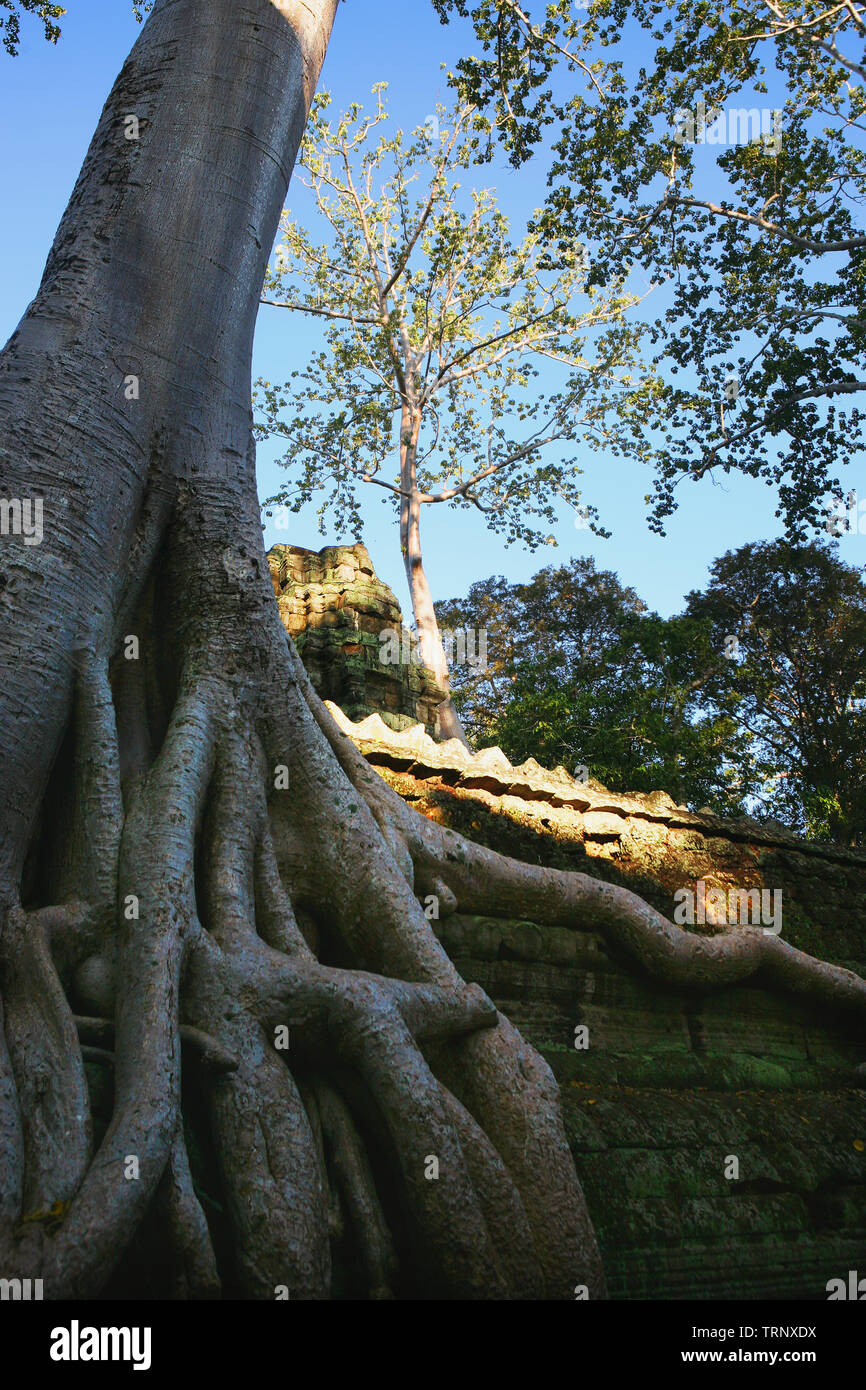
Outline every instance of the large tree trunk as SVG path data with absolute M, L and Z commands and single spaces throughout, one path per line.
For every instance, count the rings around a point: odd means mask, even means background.
M 478 989 L 464 985 L 435 938 L 418 899 L 435 893 L 441 911 L 491 911 L 569 923 L 582 913 L 660 978 L 707 987 L 761 971 L 781 986 L 863 1010 L 866 984 L 758 932 L 706 941 L 676 929 L 632 895 L 583 877 L 524 867 L 480 849 L 411 812 L 363 760 L 320 704 L 279 621 L 262 545 L 250 437 L 250 353 L 259 288 L 337 1 L 165 0 L 157 5 L 110 96 L 34 302 L 0 360 L 2 493 L 44 499 L 44 543 L 4 537 L 0 554 L 0 746 L 6 783 L 0 868 L 0 1268 L 43 1281 L 46 1298 L 105 1296 L 124 1254 L 157 1235 L 170 1255 L 170 1290 L 177 1297 L 330 1297 L 334 1249 L 369 1296 L 573 1298 L 576 1286 L 603 1295 L 599 1254 L 567 1147 L 552 1073 Z M 105 1075 L 113 1103 L 104 1111 L 93 1075 Z M 140 140 L 125 140 L 126 116 L 139 117 Z M 201 1206 L 203 1187 L 222 1209 Z

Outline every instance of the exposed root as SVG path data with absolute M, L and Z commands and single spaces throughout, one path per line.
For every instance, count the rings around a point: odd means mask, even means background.
M 757 930 L 706 938 L 677 928 L 633 894 L 582 875 L 521 865 L 473 844 L 412 812 L 368 765 L 321 705 L 259 582 L 265 573 L 260 548 L 209 549 L 200 535 L 226 535 L 233 501 L 188 488 L 165 566 L 169 640 L 165 664 L 177 682 L 173 711 L 155 759 L 148 740 L 128 734 L 160 700 L 144 696 L 142 671 L 116 682 L 117 732 L 104 663 L 88 653 L 79 670 L 72 829 L 54 879 L 68 898 L 57 907 L 7 912 L 0 946 L 5 1014 L 0 1050 L 0 1237 L 5 1262 L 45 1281 L 47 1297 L 98 1296 L 156 1198 L 171 1249 L 171 1295 L 211 1298 L 227 1287 L 251 1298 L 323 1299 L 332 1296 L 334 1253 L 347 1249 L 370 1298 L 387 1298 L 407 1288 L 446 1298 L 573 1298 L 576 1288 L 604 1297 L 601 1257 L 565 1137 L 552 1071 L 478 988 L 465 986 L 428 923 L 418 898 L 435 893 L 441 912 L 494 913 L 569 926 L 591 925 L 657 979 L 705 990 L 757 975 L 768 983 L 825 1003 L 864 1007 L 866 983 Z M 193 1065 L 231 1247 L 219 1262 L 189 1168 L 181 1093 L 181 1058 Z M 85 1062 L 113 1068 L 114 1114 L 95 1156 Z M 59 1212 L 51 1227 L 24 1219 L 36 1209 Z
M 489 912 L 568 926 L 577 923 L 598 928 L 605 938 L 654 978 L 679 987 L 711 991 L 758 975 L 766 985 L 826 1005 L 866 1011 L 866 981 L 850 970 L 813 958 L 763 928 L 737 927 L 713 936 L 704 936 L 676 926 L 631 891 L 584 875 L 518 864 L 433 826 L 434 835 L 423 834 L 419 852 L 426 858 L 434 852 L 446 878 L 463 912 Z
M 171 1275 L 170 1294 L 175 1299 L 212 1299 L 220 1297 L 221 1285 L 206 1220 L 194 1189 L 183 1133 L 180 1125 L 174 1137 L 168 1164 L 161 1180 L 158 1196 L 159 1205 L 168 1228 L 171 1248 Z
M 215 946 L 202 940 L 196 948 L 190 1006 L 205 1016 L 209 1031 L 216 1032 L 239 1060 L 238 1070 L 216 1079 L 207 1092 L 213 1135 L 232 1231 L 236 1278 L 243 1296 L 251 1298 L 325 1299 L 330 1292 L 330 1259 L 327 1206 L 314 1136 L 296 1085 L 258 1020 L 239 1008 L 232 978 Z
M 416 1239 L 423 1249 L 432 1286 L 452 1297 L 505 1297 L 520 1291 L 510 1289 L 499 1266 L 498 1254 L 484 1219 L 479 1199 L 438 1083 L 413 1043 L 409 1026 L 398 1015 L 403 1011 L 387 1008 L 387 1027 L 379 1019 L 384 1001 L 366 990 L 353 989 L 337 1006 L 335 1013 L 335 1038 L 339 1052 L 357 1068 L 376 1100 L 394 1149 L 416 1229 Z
M 320 1078 L 313 1082 L 311 1099 L 321 1127 L 323 1151 L 333 1191 L 339 1194 L 357 1242 L 370 1300 L 386 1300 L 393 1297 L 392 1286 L 397 1264 L 393 1243 L 376 1189 L 372 1168 L 348 1108 L 336 1090 Z M 332 1224 L 332 1234 L 343 1235 L 342 1221 Z
M 20 1197 L 22 1214 L 72 1200 L 92 1159 L 92 1133 L 88 1093 L 76 1031 L 52 955 L 51 910 L 28 914 L 18 909 L 8 914 L 3 942 L 3 992 L 5 1003 L 5 1034 L 14 1077 L 21 1128 L 24 1181 Z
M 117 873 L 123 824 L 119 746 L 112 693 L 108 678 L 107 663 L 86 652 L 79 652 L 81 661 L 76 696 L 76 821 L 80 838 L 72 862 L 81 872 L 72 889 L 83 899 L 112 911 L 117 900 Z
M 333 1178 L 326 1151 L 323 1127 L 318 1098 L 318 1085 L 299 1078 L 298 1085 L 301 1096 L 310 1124 L 319 1159 L 320 1170 L 327 1203 L 329 1236 L 332 1242 L 339 1240 L 344 1236 L 345 1226 L 339 1190 Z
M 81 1045 L 81 1052 L 82 1060 L 86 1063 L 90 1062 L 110 1068 L 113 1071 L 115 1063 L 114 1053 L 106 1049 L 90 1045 Z
M 25 1170 L 25 1161 L 20 1109 L 11 1060 L 7 1046 L 3 1005 L 0 998 L 0 1252 L 3 1248 L 5 1233 L 11 1229 L 22 1211 L 23 1185 Z
M 25 1145 L 23 1206 L 71 1200 L 69 1214 L 57 1235 L 38 1250 L 30 1239 L 16 1263 L 25 1269 L 34 1257 L 52 1297 L 92 1295 L 98 1292 L 143 1219 L 170 1155 L 179 1119 L 180 1053 L 178 1042 L 178 999 L 184 942 L 194 916 L 193 861 L 195 831 L 209 771 L 211 743 L 209 708 L 200 691 L 191 691 L 180 700 L 163 750 L 135 799 L 124 828 L 119 869 L 121 899 L 125 912 L 116 942 L 115 1114 L 99 1150 L 89 1166 L 90 1112 L 76 1027 L 36 921 L 8 915 L 4 943 L 6 1019 Z M 45 1064 L 33 1070 L 33 1058 L 43 1056 Z M 15 1068 L 16 1049 L 20 1052 L 22 1068 Z
M 443 1084 L 440 1093 L 444 1109 L 459 1140 L 462 1155 L 479 1200 L 484 1221 L 492 1239 L 503 1274 L 503 1281 L 512 1298 L 531 1299 L 544 1297 L 544 1283 L 540 1263 L 527 1255 L 533 1249 L 532 1232 L 522 1200 L 504 1159 L 488 1136 L 472 1115 Z
M 298 673 L 317 722 L 334 749 L 341 766 L 380 818 L 387 816 L 399 829 L 414 865 L 416 881 L 424 892 L 437 883 L 447 889 L 446 910 L 521 918 L 568 927 L 594 927 L 654 978 L 676 986 L 710 990 L 738 983 L 758 973 L 767 985 L 829 1005 L 866 1009 L 866 982 L 853 972 L 812 957 L 762 928 L 740 927 L 710 937 L 690 932 L 672 923 L 632 891 L 582 874 L 520 863 L 477 844 L 414 813 L 372 769 L 348 737 L 337 726 L 305 676 Z
M 215 1073 L 235 1071 L 239 1065 L 237 1059 L 214 1038 L 199 1029 L 181 1025 L 179 1031 L 181 1043 L 192 1051 L 202 1065 Z M 85 1044 L 113 1041 L 115 1028 L 114 1021 L 110 1019 L 73 1016 L 80 1043 Z M 91 1045 L 89 1051 L 113 1057 L 113 1052 Z M 82 1052 L 86 1050 L 83 1045 Z

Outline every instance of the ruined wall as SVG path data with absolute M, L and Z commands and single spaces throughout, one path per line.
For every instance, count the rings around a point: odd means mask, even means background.
M 548 1060 L 561 1085 L 567 1133 L 599 1236 L 613 1298 L 826 1298 L 827 1281 L 866 1268 L 866 1040 L 862 1025 L 762 989 L 758 981 L 712 994 L 664 988 L 611 954 L 601 937 L 577 921 L 568 929 L 517 921 L 456 915 L 433 924 L 464 977 L 479 983 Z M 671 917 L 675 889 L 701 878 L 720 885 L 771 886 L 783 890 L 783 937 L 866 975 L 866 856 L 800 841 L 780 829 L 690 813 L 663 795 L 623 796 L 575 782 L 563 768 L 548 773 L 531 760 L 515 769 L 498 749 L 471 757 L 456 742 L 434 743 L 420 726 L 395 733 L 374 716 L 355 726 L 334 708 L 333 715 L 384 779 L 422 813 L 482 843 L 524 860 L 578 870 L 632 887 Z M 724 1176 L 732 1157 L 740 1164 L 737 1180 Z
M 774 823 L 769 826 L 747 818 L 726 820 L 678 806 L 666 793 L 614 794 L 596 782 L 577 783 L 562 766 L 547 772 L 533 758 L 514 768 L 498 747 L 472 756 L 456 740 L 435 743 L 418 724 L 394 734 L 374 715 L 353 726 L 336 708 L 333 715 L 390 784 L 420 811 L 483 844 L 522 860 L 582 871 L 637 891 L 668 917 L 674 916 L 674 893 L 701 880 L 709 887 L 782 890 L 783 936 L 800 948 L 844 964 L 866 958 L 866 853 L 801 840 Z
M 416 638 L 403 627 L 400 607 L 392 590 L 377 577 L 365 545 L 326 547 L 317 552 L 290 545 L 275 545 L 267 554 L 282 622 L 296 645 L 318 694 L 339 704 L 352 718 L 359 719 L 376 710 L 390 727 L 397 729 L 420 722 L 433 735 L 438 734 L 438 706 L 446 696 L 430 671 L 418 662 Z M 402 634 L 401 647 L 410 655 L 409 662 L 383 661 L 380 634 L 388 628 Z

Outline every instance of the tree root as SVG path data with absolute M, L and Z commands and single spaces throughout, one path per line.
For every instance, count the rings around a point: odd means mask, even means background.
M 161 1181 L 158 1194 L 159 1207 L 169 1231 L 171 1248 L 171 1268 L 170 1297 L 178 1299 L 215 1299 L 220 1297 L 221 1285 L 205 1216 L 195 1193 L 182 1128 L 178 1126 L 172 1145 L 168 1163 Z
M 469 841 L 453 831 L 415 814 L 367 764 L 352 742 L 337 726 L 305 676 L 298 673 L 317 721 L 335 751 L 343 769 L 380 819 L 386 816 L 401 832 L 421 892 L 444 890 L 446 910 L 524 919 L 566 927 L 593 927 L 654 979 L 679 987 L 713 990 L 757 976 L 768 986 L 825 1004 L 866 1011 L 866 982 L 854 972 L 809 956 L 763 928 L 739 927 L 710 936 L 689 932 L 672 923 L 632 891 L 583 874 L 521 863 Z
M 5 1030 L 20 1115 L 24 1181 L 21 1196 L 21 1211 L 48 1209 L 55 1201 L 69 1202 L 79 1188 L 91 1161 L 92 1135 L 88 1092 L 76 1032 L 51 952 L 51 931 L 46 912 L 27 914 L 19 909 L 8 914 L 3 944 L 3 989 L 5 1005 Z
M 201 1065 L 217 1074 L 237 1070 L 239 1064 L 236 1058 L 216 1040 L 199 1029 L 181 1025 L 179 1029 L 180 1040 L 198 1059 Z M 91 1052 L 99 1052 L 104 1057 L 113 1057 L 113 1051 L 95 1046 L 102 1041 L 113 1041 L 115 1028 L 114 1020 L 98 1017 L 73 1016 L 79 1040 L 83 1044 L 89 1044 Z
M 160 575 L 168 599 L 149 586 L 154 612 L 141 623 L 157 637 L 163 625 L 170 717 L 160 739 L 123 734 L 144 719 L 144 675 L 116 680 L 113 698 L 95 641 L 82 655 L 77 687 L 71 832 L 55 831 L 50 861 L 57 906 L 9 909 L 0 925 L 4 1031 L 0 1037 L 0 1254 L 4 1268 L 44 1280 L 46 1297 L 99 1297 L 155 1202 L 170 1247 L 170 1296 L 211 1299 L 227 1288 L 249 1298 L 328 1299 L 349 1248 L 355 1279 L 376 1299 L 421 1291 L 426 1297 L 531 1299 L 605 1296 L 602 1261 L 566 1140 L 552 1071 L 477 987 L 465 986 L 426 920 L 418 895 L 436 893 L 442 911 L 483 912 L 596 929 L 654 977 L 680 987 L 708 989 L 750 977 L 824 1003 L 863 1008 L 865 982 L 755 930 L 707 938 L 678 929 L 633 894 L 582 875 L 520 865 L 417 816 L 371 769 L 318 700 L 272 605 L 259 540 L 224 544 L 226 534 L 253 535 L 255 514 L 239 525 L 237 499 L 188 484 L 180 497 Z M 216 1241 L 195 1189 L 185 1138 L 182 1067 L 191 1067 L 229 1240 Z M 85 1063 L 113 1068 L 114 1112 L 96 1154 Z M 35 1210 L 58 1213 L 51 1225 L 26 1219 Z
M 392 1285 L 397 1269 L 397 1260 L 392 1239 L 376 1189 L 374 1176 L 365 1148 L 347 1106 L 337 1091 L 320 1077 L 313 1081 L 307 1109 L 317 1115 L 322 1133 L 322 1155 L 326 1163 L 332 1191 L 339 1196 L 356 1238 L 370 1299 L 380 1301 L 393 1298 Z M 338 1236 L 344 1234 L 338 1208 L 330 1229 Z

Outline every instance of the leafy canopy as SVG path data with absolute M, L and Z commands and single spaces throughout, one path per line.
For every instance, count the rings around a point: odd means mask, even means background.
M 591 281 L 600 285 L 638 273 L 666 283 L 653 333 L 666 388 L 644 426 L 661 438 L 651 525 L 662 532 L 680 479 L 739 470 L 775 486 L 790 538 L 802 538 L 820 522 L 827 495 L 841 496 L 838 470 L 856 459 L 863 442 L 861 396 L 866 387 L 865 238 L 863 223 L 866 5 L 798 0 L 677 0 L 594 0 L 578 9 L 564 0 L 531 11 L 512 0 L 433 0 L 441 16 L 471 14 L 481 54 L 462 60 L 454 77 L 462 97 L 489 111 L 515 165 L 541 148 L 550 159 L 548 200 L 538 225 L 555 248 L 579 237 L 592 247 Z
M 0 0 L 0 9 L 10 12 L 6 14 L 0 13 L 0 37 L 7 54 L 17 57 L 20 40 L 20 18 L 23 13 L 33 14 L 42 21 L 45 39 L 52 43 L 56 43 L 61 33 L 60 26 L 54 22 L 63 17 L 66 11 L 62 6 L 37 0 Z
M 61 35 L 61 26 L 54 21 L 61 19 L 67 12 L 63 6 L 39 0 L 0 0 L 0 9 L 10 11 L 7 15 L 0 14 L 0 37 L 8 56 L 18 56 L 20 37 L 20 18 L 23 13 L 33 14 L 42 21 L 45 40 L 56 44 Z M 137 22 L 141 23 L 153 7 L 153 0 L 133 0 L 132 13 Z
M 573 240 L 552 256 L 536 231 L 515 242 L 492 189 L 464 189 L 454 174 L 467 170 L 490 145 L 491 126 L 468 105 L 438 112 L 410 135 L 386 132 L 385 84 L 376 86 L 377 108 L 368 115 L 357 105 L 331 123 L 327 93 L 315 99 L 300 160 L 318 215 L 316 236 L 286 214 L 263 300 L 314 317 L 323 324 L 324 347 L 283 385 L 257 382 L 257 435 L 284 438 L 292 479 L 270 500 L 297 511 L 318 492 L 324 493 L 318 520 L 361 533 L 358 484 L 375 484 L 397 508 L 410 492 L 418 502 L 478 507 L 490 528 L 530 547 L 552 542 L 547 529 L 557 518 L 556 503 L 579 506 L 577 447 L 624 448 L 623 421 L 645 409 L 653 385 L 631 377 L 641 329 L 625 319 L 639 298 L 615 284 L 604 290 L 589 285 L 585 253 Z M 547 364 L 551 390 L 539 387 L 539 363 Z M 595 509 L 586 507 L 587 523 L 595 526 Z
M 783 540 L 746 545 L 715 560 L 707 589 L 687 596 L 687 613 L 711 624 L 713 646 L 727 641 L 730 659 L 719 665 L 704 690 L 707 707 L 732 719 L 748 734 L 748 761 L 740 771 L 763 810 L 801 832 L 850 844 L 866 844 L 866 588 L 861 571 L 840 562 L 834 546 L 815 543 L 794 547 Z
M 532 756 L 545 764 L 585 765 L 590 775 L 614 790 L 663 790 L 694 808 L 774 818 L 811 838 L 866 845 L 866 586 L 862 572 L 841 562 L 834 544 L 793 545 L 782 540 L 747 544 L 715 560 L 706 589 L 688 594 L 684 612 L 667 620 L 648 610 L 636 593 L 586 557 L 540 571 L 528 584 L 510 584 L 497 576 L 473 585 L 466 597 L 437 605 L 438 620 L 450 627 L 485 630 L 487 664 L 454 666 L 451 679 L 452 696 L 463 723 L 478 745 L 500 744 L 513 762 Z
M 734 764 L 744 751 L 737 726 L 725 713 L 707 714 L 700 692 L 720 660 L 709 621 L 685 615 L 667 620 L 650 611 L 632 588 L 624 587 L 613 572 L 597 569 L 591 557 L 579 557 L 562 566 L 543 569 L 527 583 L 510 585 L 500 577 L 473 585 L 466 599 L 436 605 L 439 620 L 452 626 L 485 629 L 487 660 L 485 669 L 459 666 L 452 670 L 451 691 L 462 721 L 480 744 L 499 744 L 515 763 L 531 756 L 548 767 L 560 763 L 617 791 L 664 791 L 695 808 L 708 805 L 723 815 L 743 810 L 743 794 Z

